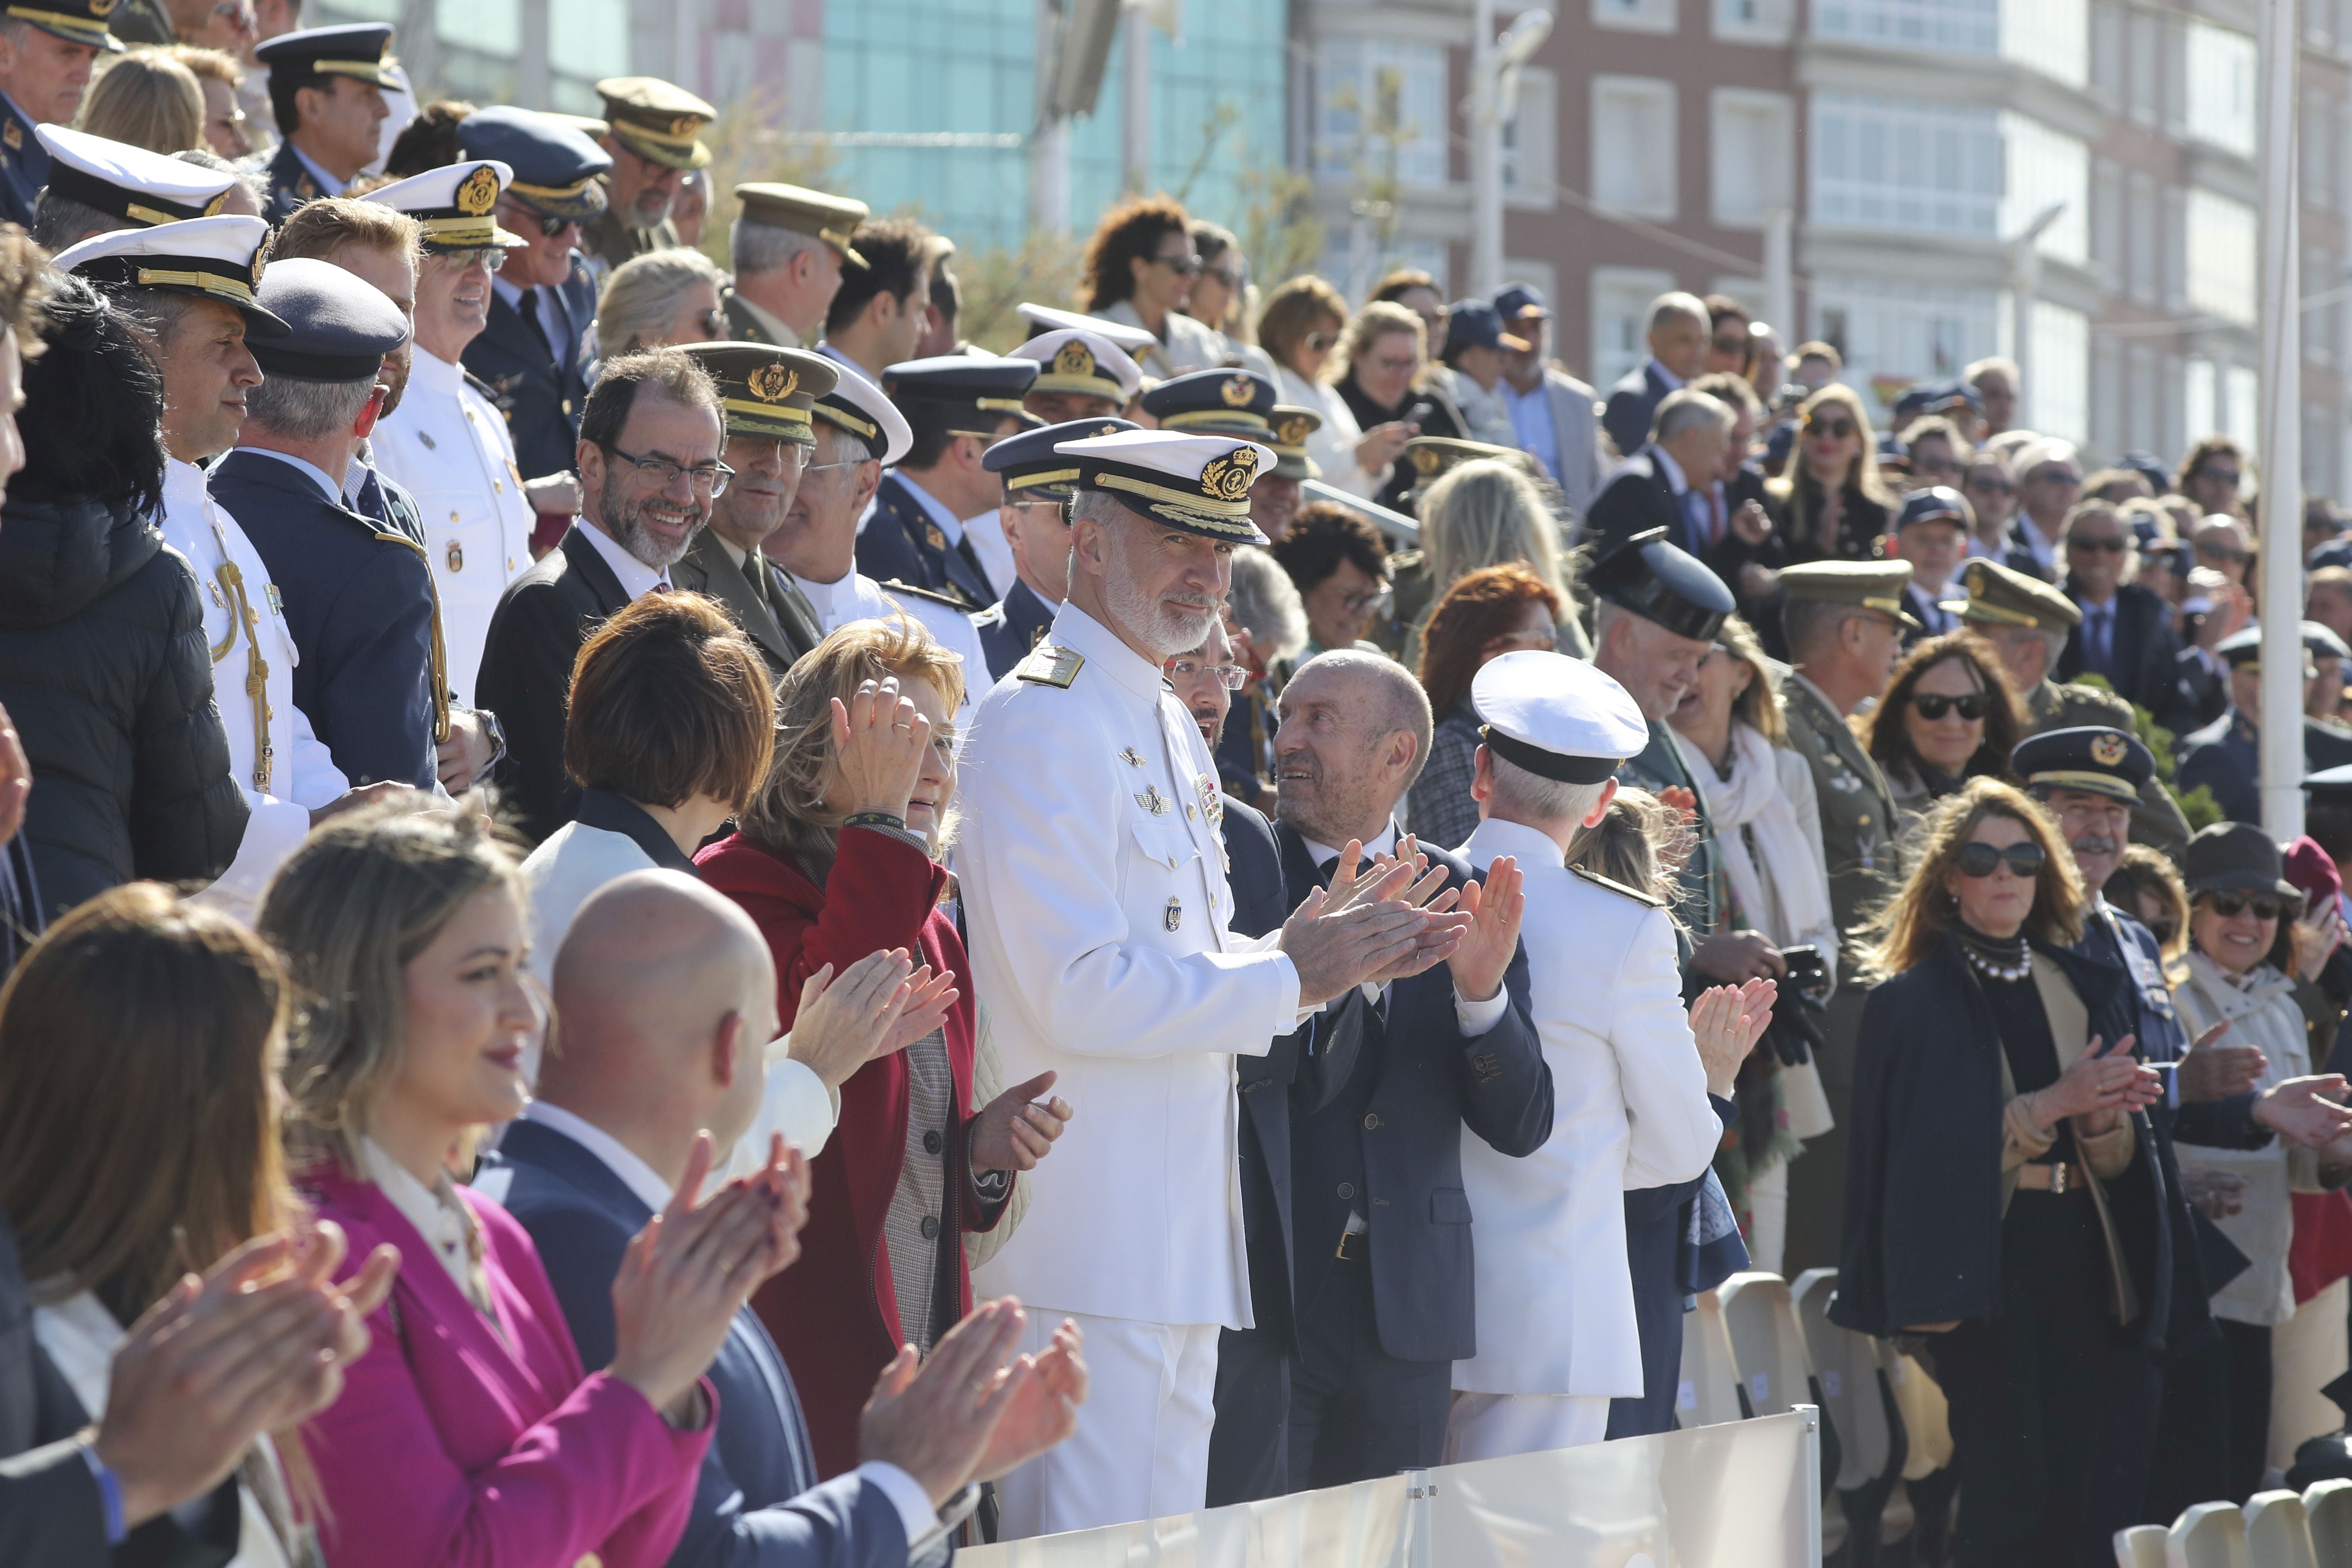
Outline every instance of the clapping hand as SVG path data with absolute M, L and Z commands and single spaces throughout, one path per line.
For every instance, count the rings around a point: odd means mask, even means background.
M 1717 986 L 1703 991 L 1690 1005 L 1689 1016 L 1693 1036 L 1706 1076 L 1709 1092 L 1719 1098 L 1731 1098 L 1739 1068 L 1770 1023 L 1777 989 L 1775 981 L 1757 978 L 1738 986 Z
M 1075 1321 L 1066 1319 L 1055 1331 L 1050 1349 L 1034 1359 L 1034 1373 L 1017 1390 L 992 1433 L 973 1471 L 975 1479 L 994 1480 L 1054 1447 L 1075 1432 L 1078 1410 L 1088 1394 L 1089 1373 L 1083 1359 L 1083 1333 Z
M 1003 1092 L 978 1114 L 970 1155 L 975 1171 L 1024 1172 L 1034 1168 L 1048 1152 L 1075 1112 L 1067 1101 L 1056 1097 L 1040 1103 L 1038 1099 L 1051 1089 L 1058 1075 L 1049 1070 Z
M 2352 1131 L 2352 1110 L 2336 1100 L 2346 1091 L 2347 1080 L 2340 1075 L 2322 1074 L 2286 1079 L 2266 1090 L 2255 1100 L 2252 1120 L 2292 1143 L 2306 1148 L 2324 1149 Z
M 2267 1068 L 2266 1058 L 2257 1046 L 2218 1045 L 2219 1038 L 2231 1026 L 2225 1019 L 2203 1032 L 2181 1058 L 2176 1072 L 2182 1103 L 2202 1103 L 2228 1099 L 2251 1090 Z
M 1489 1001 L 1500 991 L 1506 972 L 1517 948 L 1526 903 L 1522 877 L 1514 857 L 1504 856 L 1492 861 L 1483 881 L 1471 880 L 1457 889 L 1460 911 L 1469 923 L 1449 960 L 1454 984 L 1462 996 L 1472 1001 Z
M 2055 1082 L 2033 1093 L 2031 1101 L 2034 1122 L 2047 1130 L 2067 1117 L 2082 1117 L 2086 1133 L 2094 1135 L 2111 1130 L 2123 1115 L 2142 1110 L 2162 1097 L 2161 1074 L 2132 1056 L 2137 1037 L 2127 1035 L 2107 1048 L 2096 1036 Z
M 1314 889 L 1285 924 L 1274 946 L 1290 958 L 1299 977 L 1301 1006 L 1320 1006 L 1359 984 L 1374 979 L 1412 959 L 1434 923 L 1452 930 L 1467 924 L 1464 918 L 1417 910 L 1392 897 L 1405 890 L 1416 872 L 1412 862 L 1404 859 L 1356 884 L 1339 900 L 1321 889 Z M 1431 963 L 1452 952 L 1450 941 Z
M 880 1375 L 860 1417 L 860 1454 L 866 1459 L 894 1464 L 914 1478 L 937 1507 L 954 1497 L 974 1475 L 1000 1424 L 1038 1373 L 1037 1363 L 1026 1356 L 1006 1360 L 1025 1327 L 1025 1315 L 1015 1300 L 983 1302 L 940 1340 L 927 1359 L 904 1344 Z M 1077 1395 L 1083 1399 L 1084 1373 L 1080 1364 Z
M 1342 909 L 1365 900 L 1368 892 L 1435 916 L 1451 912 L 1459 901 L 1459 890 L 1445 888 L 1450 873 L 1444 865 L 1433 866 L 1412 835 L 1402 837 L 1394 854 L 1374 856 L 1365 867 L 1360 841 L 1351 840 L 1343 847 L 1330 883 L 1334 900 Z M 1465 921 L 1430 921 L 1413 948 L 1384 970 L 1366 977 L 1365 984 L 1382 984 L 1421 973 L 1451 957 L 1468 929 Z M 1382 880 L 1401 868 L 1412 875 L 1402 888 L 1384 894 L 1377 890 L 1390 884 Z

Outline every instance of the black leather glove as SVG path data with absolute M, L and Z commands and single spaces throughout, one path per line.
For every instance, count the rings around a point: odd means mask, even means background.
M 1762 1042 L 1770 1047 L 1783 1067 L 1796 1067 L 1811 1059 L 1813 1052 L 1825 1045 L 1822 1024 L 1826 1010 L 1793 990 L 1782 990 L 1776 998 L 1772 1016 Z

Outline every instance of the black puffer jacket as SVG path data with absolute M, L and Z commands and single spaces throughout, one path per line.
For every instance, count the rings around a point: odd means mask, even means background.
M 249 808 L 230 771 L 227 743 L 216 706 L 198 584 L 189 564 L 127 500 L 113 504 L 11 500 L 0 510 L 0 699 L 20 732 L 36 779 L 25 826 L 48 919 L 107 889 L 133 879 L 209 882 L 228 866 L 245 832 Z

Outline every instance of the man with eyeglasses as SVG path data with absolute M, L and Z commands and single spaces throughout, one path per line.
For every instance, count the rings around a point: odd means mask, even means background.
M 2179 688 L 2179 644 L 2168 606 L 2153 591 L 2134 582 L 2137 568 L 2136 542 L 2117 507 L 2106 500 L 2084 500 L 2070 510 L 2061 527 L 2066 568 L 2061 588 L 2083 613 L 2081 625 L 2072 629 L 2056 669 L 2056 680 L 2070 683 L 2084 675 L 2097 675 L 2119 696 L 2158 715 L 2175 711 L 2182 701 Z
M 1066 422 L 1008 437 L 992 446 L 982 459 L 985 469 L 996 475 L 1003 489 L 997 515 L 1015 572 L 1003 597 L 974 619 L 992 680 L 1002 679 L 1042 640 L 1067 591 L 1072 539 L 1066 505 L 1076 493 L 1076 474 L 1067 459 L 1054 449 L 1061 442 L 1141 427 L 1122 419 L 1104 417 Z
M 2022 546 L 2026 554 L 2020 557 L 2012 548 L 2011 564 L 2051 583 L 2060 576 L 2059 543 L 2065 518 L 2080 498 L 2083 472 L 2073 444 L 2049 437 L 2029 442 L 2015 452 L 2011 464 L 2020 504 L 2011 530 L 2012 546 Z
M 607 129 L 600 142 L 613 162 L 604 176 L 606 198 L 604 210 L 582 226 L 581 247 L 597 283 L 624 262 L 654 250 L 680 247 L 683 243 L 670 215 L 686 172 L 708 167 L 713 155 L 700 132 L 718 114 L 712 105 L 666 80 L 642 76 L 604 79 L 595 83 Z
M 585 338 L 595 316 L 596 294 L 585 264 L 576 251 L 580 222 L 605 209 L 601 174 L 611 167 L 611 158 L 578 130 L 527 110 L 491 106 L 464 117 L 457 125 L 458 143 L 467 158 L 497 160 L 513 171 L 494 211 L 499 225 L 527 242 L 509 251 L 493 278 L 484 328 L 463 348 L 462 366 L 483 384 L 506 421 L 537 525 L 533 551 L 542 554 L 559 540 L 581 503 L 573 466 L 582 411 L 587 399 Z
M 695 358 L 677 348 L 661 348 L 607 360 L 585 406 L 576 457 L 583 495 L 583 514 L 559 544 L 506 588 L 494 614 L 475 690 L 478 701 L 505 716 L 509 751 L 498 778 L 534 845 L 571 818 L 580 795 L 562 769 L 564 727 L 572 670 L 580 647 L 604 619 L 642 595 L 672 587 L 668 570 L 682 559 L 733 473 L 721 460 L 724 435 L 720 392 Z
M 2182 460 L 2174 487 L 2209 516 L 2242 517 L 2240 495 L 2244 468 L 2244 454 L 2228 437 L 2214 435 L 2200 440 Z
M 945 596 L 969 613 L 978 613 L 1002 597 L 995 582 L 1010 563 L 1008 549 L 998 529 L 999 479 L 983 466 L 988 450 L 1005 437 L 1041 427 L 1044 422 L 1023 409 L 1023 399 L 1040 371 L 1036 362 L 1021 358 L 986 359 L 950 355 L 891 364 L 882 384 L 912 431 L 911 446 L 876 492 L 873 511 L 862 523 L 856 553 L 859 572 L 878 581 Z
M 814 607 L 784 571 L 767 559 L 761 547 L 781 526 L 797 491 L 815 438 L 810 411 L 815 399 L 835 388 L 839 374 L 833 362 L 811 352 L 755 343 L 702 343 L 686 348 L 720 386 L 727 437 L 721 459 L 736 475 L 714 500 L 709 523 L 673 570 L 673 581 L 680 589 L 705 594 L 721 603 L 759 647 L 772 674 L 780 680 L 797 658 L 813 649 L 824 636 Z
M 535 517 L 524 492 L 510 435 L 488 397 L 468 384 L 460 364 L 465 349 L 487 327 L 492 280 L 510 252 L 529 244 L 499 223 L 495 212 L 512 172 L 496 162 L 470 160 L 380 187 L 362 200 L 409 215 L 421 226 L 423 250 L 415 273 L 415 338 L 407 386 L 370 437 L 376 468 L 416 500 L 437 589 L 454 698 L 469 703 L 493 612 L 506 585 L 529 567 Z

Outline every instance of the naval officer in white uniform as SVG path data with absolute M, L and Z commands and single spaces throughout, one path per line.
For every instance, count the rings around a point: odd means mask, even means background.
M 494 404 L 469 381 L 459 362 L 464 350 L 487 326 L 491 286 L 508 250 L 529 243 L 497 223 L 494 209 L 513 175 L 507 163 L 469 159 L 383 186 L 362 199 L 408 214 L 423 229 L 424 257 L 416 274 L 415 344 L 410 376 L 398 405 L 371 434 L 375 466 L 414 495 L 427 535 L 427 554 L 440 604 L 447 676 L 456 704 L 470 707 L 491 619 L 505 586 L 532 564 L 530 543 L 537 517 L 525 496 L 510 433 Z
M 1456 936 L 1462 921 L 1385 904 L 1329 915 L 1319 890 L 1279 932 L 1257 941 L 1234 936 L 1215 766 L 1196 726 L 1162 680 L 1165 659 L 1200 646 L 1229 587 L 1233 548 L 1261 541 L 1247 514 L 1250 480 L 1276 460 L 1266 447 L 1230 438 L 1137 430 L 1059 444 L 1076 468 L 1070 591 L 1044 641 L 978 704 L 960 764 L 964 827 L 956 851 L 976 993 L 989 1006 L 1008 1082 L 1051 1069 L 1076 1113 L 1049 1165 L 1029 1174 L 1032 1200 L 1021 1228 L 973 1278 L 981 1292 L 1017 1294 L 1031 1309 L 1035 1350 L 1065 1315 L 1085 1329 L 1092 1388 L 1073 1438 L 1000 1482 L 1007 1539 L 1187 1512 L 1203 1506 L 1219 1330 L 1252 1326 L 1237 1168 L 1236 1057 L 1260 1054 L 1320 1005 Z
M 990 682 L 987 660 L 972 616 L 946 596 L 898 584 L 887 589 L 856 570 L 857 524 L 888 466 L 897 462 L 912 446 L 912 431 L 904 416 L 877 385 L 853 366 L 843 363 L 836 384 L 811 405 L 812 427 L 815 438 L 784 521 L 761 546 L 764 556 L 782 568 L 805 595 L 825 635 L 854 620 L 907 615 L 924 625 L 936 639 L 962 660 L 966 696 L 957 719 L 959 731 Z
M 1649 745 L 1648 723 L 1629 692 L 1591 663 L 1555 653 L 1518 651 L 1489 662 L 1475 679 L 1471 701 L 1485 729 L 1472 784 L 1483 818 L 1462 852 L 1477 868 L 1514 856 L 1524 878 L 1532 1009 L 1555 1090 L 1551 1135 L 1527 1159 L 1504 1158 L 1475 1136 L 1463 1138 L 1463 1179 L 1475 1223 L 1475 1289 L 1478 1355 L 1454 1363 L 1446 1461 L 1456 1462 L 1601 1442 L 1612 1396 L 1642 1394 L 1644 1380 L 1626 1247 L 1623 1191 L 1689 1182 L 1706 1171 L 1723 1131 L 1710 1091 L 1730 1092 L 1729 1074 L 1712 1085 L 1681 998 L 1675 930 L 1656 900 L 1565 864 L 1581 830 L 1600 824 L 1616 793 L 1616 765 Z M 1696 1016 L 1751 1044 L 1769 1017 L 1772 986 L 1762 982 L 1707 994 Z
M 70 247 L 56 258 L 60 269 L 85 275 L 118 302 L 139 326 L 162 374 L 164 398 L 162 428 L 167 457 L 162 531 L 167 543 L 187 559 L 201 589 L 218 706 L 236 779 L 247 796 L 250 816 L 236 858 L 204 897 L 248 919 L 272 873 L 303 840 L 317 813 L 345 799 L 350 787 L 292 698 L 296 648 L 266 564 L 236 520 L 211 500 L 201 463 L 232 447 L 242 422 L 246 392 L 262 380 L 245 337 L 285 335 L 286 324 L 254 302 L 250 284 L 268 226 L 257 217 L 222 216 L 115 231 Z M 174 279 L 143 287 L 131 281 L 143 271 Z

